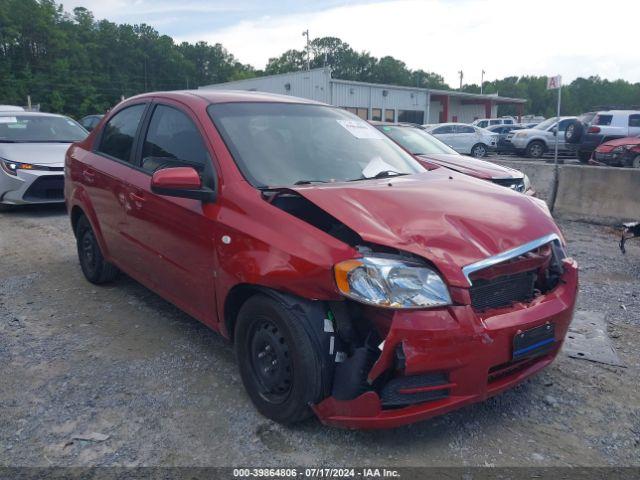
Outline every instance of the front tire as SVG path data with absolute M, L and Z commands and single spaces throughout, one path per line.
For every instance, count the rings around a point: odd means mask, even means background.
M 536 141 L 532 141 L 527 147 L 525 153 L 527 157 L 532 158 L 539 159 L 545 154 L 546 148 L 542 142 Z
M 313 414 L 308 405 L 317 403 L 322 399 L 323 391 L 321 356 L 318 345 L 312 338 L 303 324 L 307 319 L 299 317 L 300 313 L 287 307 L 275 298 L 262 294 L 256 294 L 244 303 L 238 315 L 234 336 L 235 349 L 241 377 L 245 388 L 256 408 L 264 416 L 278 423 L 291 424 L 307 419 Z
M 488 152 L 487 146 L 482 143 L 477 143 L 479 144 L 474 145 L 471 150 L 471 156 L 478 158 L 482 158 L 486 156 Z
M 78 255 L 82 271 L 86 279 L 90 282 L 96 284 L 103 284 L 114 280 L 117 276 L 119 272 L 115 266 L 105 260 L 92 228 L 86 216 L 82 215 L 78 220 L 76 228 L 76 236 Z

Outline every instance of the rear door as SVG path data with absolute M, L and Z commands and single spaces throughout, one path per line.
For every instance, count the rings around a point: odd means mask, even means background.
M 456 125 L 455 128 L 456 134 L 455 136 L 456 148 L 459 152 L 469 154 L 471 151 L 473 146 L 478 143 L 482 141 L 482 137 L 478 134 L 474 128 L 468 125 Z
M 440 140 L 444 143 L 450 146 L 455 150 L 458 149 L 454 146 L 455 142 L 454 127 L 451 125 L 443 125 L 432 130 L 430 133 Z
M 80 169 L 81 182 L 89 196 L 91 205 L 96 215 L 98 228 L 105 242 L 107 256 L 123 266 L 126 262 L 127 254 L 126 242 L 123 237 L 123 228 L 127 203 L 125 180 L 132 169 L 134 153 L 134 143 L 148 105 L 147 102 L 128 106 L 116 112 L 108 121 L 100 132 L 92 151 L 87 154 Z
M 187 107 L 179 103 L 164 100 L 151 106 L 151 112 L 141 131 L 137 154 L 138 169 L 133 172 L 129 178 L 128 196 L 130 207 L 127 211 L 126 232 L 131 241 L 132 252 L 131 259 L 137 272 L 149 286 L 195 317 L 212 325 L 217 321 L 215 306 L 214 273 L 215 269 L 214 246 L 216 223 L 204 214 L 204 208 L 211 207 L 198 200 L 157 195 L 151 191 L 151 178 L 154 172 L 166 168 L 188 166 L 196 169 L 205 183 L 213 176 L 213 156 L 196 117 Z
M 560 121 L 557 133 L 558 142 L 558 146 L 559 150 L 566 150 L 567 146 L 565 139 L 565 133 L 566 129 L 569 125 L 575 121 L 575 119 L 564 119 Z M 555 136 L 549 145 L 548 145 L 550 149 L 555 149 Z

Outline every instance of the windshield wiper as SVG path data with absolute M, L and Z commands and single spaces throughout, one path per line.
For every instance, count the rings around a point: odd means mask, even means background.
M 306 185 L 316 183 L 328 183 L 327 181 L 323 180 L 298 180 L 292 185 Z
M 379 172 L 373 176 L 369 177 L 364 177 L 348 180 L 351 181 L 356 181 L 374 179 L 386 178 L 400 176 L 409 175 L 408 173 L 404 173 L 391 170 L 385 170 Z

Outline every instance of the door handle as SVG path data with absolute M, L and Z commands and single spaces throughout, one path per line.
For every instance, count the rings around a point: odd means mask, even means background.
M 139 203 L 143 203 L 145 200 L 144 196 L 139 194 L 134 193 L 130 193 L 129 196 L 132 201 Z
M 94 183 L 95 179 L 95 174 L 89 170 L 83 170 L 82 172 L 82 176 L 84 180 L 88 183 Z

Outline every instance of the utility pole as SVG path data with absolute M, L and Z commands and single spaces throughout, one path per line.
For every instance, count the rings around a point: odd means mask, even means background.
M 481 81 L 480 90 L 480 94 L 483 94 L 483 88 L 484 78 L 485 72 L 484 68 L 481 73 Z
M 462 89 L 463 81 L 463 71 L 462 70 L 458 71 L 458 72 L 460 80 L 460 87 L 458 88 Z
M 309 31 L 308 29 L 302 32 L 302 36 L 306 36 L 306 41 L 307 61 L 307 71 L 311 70 L 310 69 L 310 44 L 309 35 Z
M 29 95 L 27 95 L 27 103 L 28 111 L 31 111 L 32 109 L 32 105 L 31 96 Z

